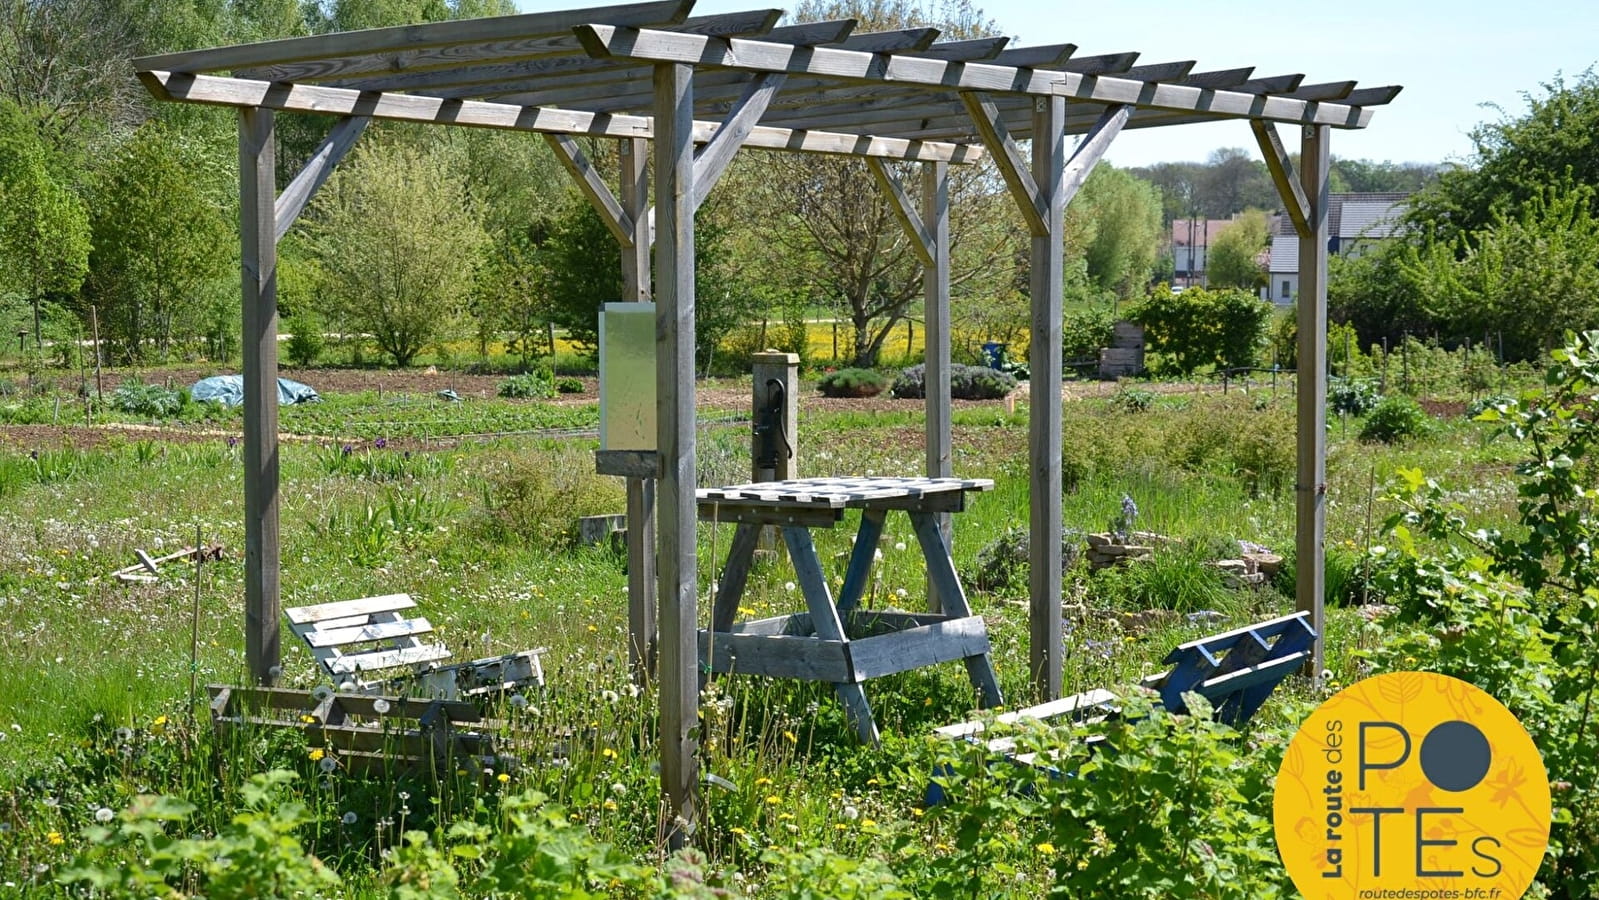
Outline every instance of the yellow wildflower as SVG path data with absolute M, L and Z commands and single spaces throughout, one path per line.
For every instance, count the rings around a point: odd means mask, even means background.
M 765 798 L 765 802 L 769 805 L 778 805 L 782 803 L 782 798 L 777 795 L 770 795 Z
M 1053 855 L 1056 851 L 1055 847 L 1050 843 L 1046 842 L 1042 842 L 1035 845 L 1035 849 L 1041 854 L 1048 855 Z
M 57 831 L 52 831 L 47 834 L 46 839 L 49 844 L 58 846 L 64 843 L 64 839 L 61 833 Z
M 756 779 L 755 784 L 757 787 L 771 784 L 772 780 L 768 777 L 762 777 Z
M 785 812 L 778 816 L 779 821 L 786 821 L 791 820 L 795 818 L 793 814 Z
M 783 733 L 783 737 L 792 744 L 797 743 L 797 736 L 791 731 L 785 730 Z
M 159 731 L 168 723 L 168 717 L 165 715 L 159 715 L 152 721 L 152 730 Z
M 863 818 L 860 823 L 862 828 L 872 828 L 876 826 L 875 820 L 868 818 Z
M 506 784 L 511 780 L 511 776 L 506 773 L 501 773 L 496 776 L 498 781 L 502 784 Z
M 736 827 L 730 829 L 731 833 L 738 836 L 744 836 L 747 834 L 746 830 L 740 827 Z
M 614 801 L 608 800 L 601 804 L 606 811 L 615 811 L 618 809 L 618 805 Z
M 309 753 L 310 760 L 314 762 L 323 759 L 325 755 L 325 751 L 321 748 L 314 748 Z
M 755 615 L 755 610 L 746 606 L 738 606 L 737 611 L 738 615 L 745 617 L 750 617 Z
M 617 751 L 611 748 L 607 747 L 601 751 L 601 754 L 604 758 L 613 760 L 618 757 Z

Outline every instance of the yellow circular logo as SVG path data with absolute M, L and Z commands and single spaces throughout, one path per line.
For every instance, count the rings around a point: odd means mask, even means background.
M 1375 676 L 1348 687 L 1326 700 L 1302 725 L 1285 752 L 1274 790 L 1274 826 L 1279 853 L 1292 879 L 1307 900 L 1518 900 L 1531 884 L 1547 847 L 1551 818 L 1551 800 L 1547 775 L 1535 744 L 1511 712 L 1491 696 L 1467 682 L 1433 673 L 1401 672 Z

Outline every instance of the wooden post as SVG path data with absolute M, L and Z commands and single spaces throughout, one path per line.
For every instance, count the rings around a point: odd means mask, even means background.
M 93 332 L 96 386 L 96 403 L 103 406 L 102 370 L 103 361 L 96 306 L 91 304 L 91 323 Z
M 655 677 L 658 647 L 655 551 L 656 529 L 655 514 L 656 480 L 652 477 L 627 476 L 624 481 L 626 492 L 629 614 L 629 660 L 635 683 L 642 685 Z M 631 246 L 622 246 L 623 300 L 638 302 L 651 300 L 650 223 L 648 213 L 648 142 L 630 138 L 619 141 L 621 206 L 633 225 Z
M 922 203 L 921 220 L 932 246 L 932 264 L 923 267 L 925 331 L 925 411 L 926 473 L 928 477 L 952 477 L 952 449 L 950 365 L 951 349 L 950 313 L 949 218 L 949 172 L 947 162 L 930 162 L 922 165 Z M 937 514 L 938 528 L 947 546 L 952 546 L 952 517 L 947 513 Z M 930 577 L 927 582 L 928 610 L 942 612 L 942 602 Z
M 1031 334 L 1029 352 L 1031 395 L 1029 422 L 1030 466 L 1030 665 L 1036 694 L 1041 702 L 1059 698 L 1063 682 L 1061 569 L 1062 503 L 1061 443 L 1063 228 L 1065 148 L 1065 98 L 1057 97 L 1034 99 L 1033 124 L 1032 176 L 1038 190 L 1037 207 L 1045 227 L 1033 236 L 1030 257 Z
M 797 354 L 769 350 L 752 356 L 752 479 L 757 482 L 786 480 L 799 477 L 797 430 L 799 382 L 799 358 Z M 780 417 L 781 431 L 772 436 L 778 449 L 769 466 L 763 465 L 765 436 L 762 431 L 762 416 L 774 401 L 782 404 Z
M 661 478 L 658 503 L 660 525 L 657 556 L 660 609 L 660 746 L 664 813 L 661 829 L 669 849 L 683 848 L 697 825 L 698 648 L 697 643 L 695 382 L 694 378 L 695 285 L 694 168 L 692 66 L 658 63 L 654 68 L 655 155 L 657 228 L 657 380 L 659 395 L 658 444 Z
M 1316 679 L 1324 669 L 1325 622 L 1324 599 L 1324 550 L 1326 482 L 1325 465 L 1326 423 L 1328 215 L 1330 127 L 1324 126 L 1303 126 L 1299 181 L 1309 204 L 1309 229 L 1299 240 L 1298 356 L 1296 514 L 1296 609 L 1311 612 L 1311 624 L 1317 634 L 1306 669 Z
M 245 648 L 248 673 L 257 684 L 274 685 L 279 673 L 279 461 L 278 454 L 277 331 L 274 113 L 268 109 L 240 108 L 239 117 L 240 220 L 243 330 L 245 539 Z

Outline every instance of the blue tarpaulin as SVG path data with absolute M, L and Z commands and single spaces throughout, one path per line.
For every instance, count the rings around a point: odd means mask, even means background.
M 242 405 L 244 396 L 243 378 L 239 375 L 205 377 L 190 388 L 191 398 L 196 401 L 215 401 L 230 407 Z M 314 389 L 304 384 L 285 378 L 278 378 L 278 398 L 280 405 L 319 401 L 320 397 Z

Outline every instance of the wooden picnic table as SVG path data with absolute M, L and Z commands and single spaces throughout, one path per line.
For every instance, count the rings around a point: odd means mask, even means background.
M 972 614 L 939 523 L 940 514 L 961 511 L 968 493 L 992 490 L 992 480 L 912 477 L 835 477 L 754 483 L 697 491 L 700 519 L 738 525 L 715 598 L 711 627 L 698 633 L 701 668 L 708 672 L 827 681 L 834 685 L 851 722 L 864 741 L 876 744 L 879 733 L 862 685 L 871 678 L 961 659 L 985 709 L 1003 703 L 989 656 L 989 642 L 984 619 Z M 929 584 L 940 602 L 939 613 L 860 610 L 887 513 L 897 510 L 907 513 L 926 564 Z M 738 623 L 737 614 L 763 527 L 780 529 L 806 603 L 806 611 Z M 845 509 L 861 510 L 858 532 L 838 596 L 834 599 L 811 536 L 812 528 L 832 528 L 843 520 Z

